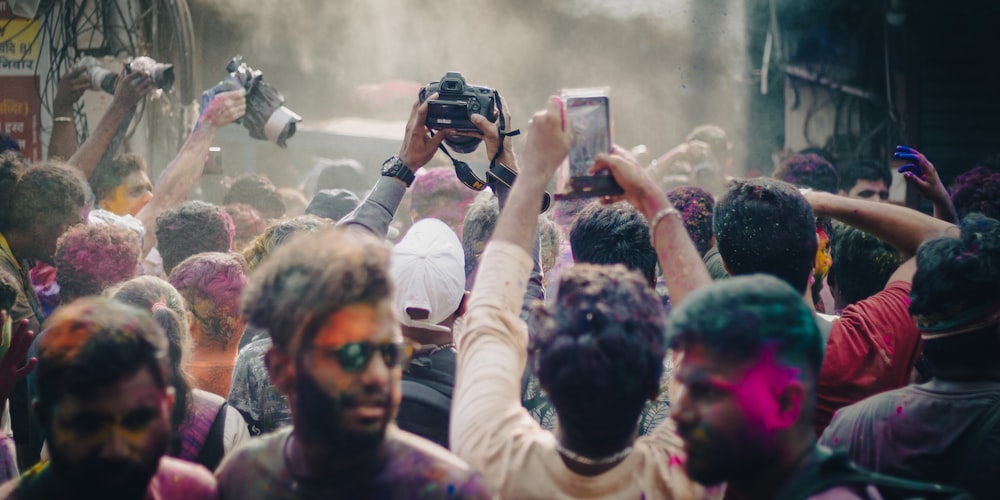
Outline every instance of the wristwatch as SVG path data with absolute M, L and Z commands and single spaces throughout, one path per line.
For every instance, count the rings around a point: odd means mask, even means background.
M 394 177 L 403 181 L 407 187 L 411 186 L 415 178 L 415 176 L 412 170 L 406 166 L 398 156 L 392 156 L 383 163 L 381 171 L 381 175 L 387 177 Z

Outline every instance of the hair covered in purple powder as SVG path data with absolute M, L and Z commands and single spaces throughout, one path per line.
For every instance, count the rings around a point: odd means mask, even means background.
M 110 286 L 130 279 L 136 275 L 141 243 L 137 235 L 129 229 L 115 225 L 101 224 L 81 224 L 71 228 L 58 239 L 55 260 L 60 300 L 64 304 L 82 296 L 97 295 Z

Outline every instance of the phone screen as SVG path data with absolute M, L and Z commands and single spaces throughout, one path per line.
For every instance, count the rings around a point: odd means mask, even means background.
M 566 106 L 567 114 L 573 129 L 573 140 L 569 154 L 570 168 L 570 175 L 574 177 L 582 177 L 589 176 L 588 172 L 593 165 L 597 155 L 601 153 L 609 153 L 611 149 L 611 140 L 608 96 L 596 96 L 566 97 Z
M 593 175 L 589 173 L 594 164 L 598 154 L 610 153 L 612 149 L 611 125 L 607 92 L 603 89 L 575 89 L 563 91 L 563 96 L 567 117 L 572 127 L 573 138 L 566 165 L 557 175 L 557 189 L 555 199 L 570 199 L 619 194 L 623 192 L 609 172 L 603 171 Z

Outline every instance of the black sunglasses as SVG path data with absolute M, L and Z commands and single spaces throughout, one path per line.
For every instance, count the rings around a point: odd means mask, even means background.
M 328 359 L 335 359 L 346 372 L 358 372 L 363 370 L 368 364 L 373 354 L 379 351 L 386 366 L 390 369 L 403 365 L 407 362 L 413 351 L 413 344 L 403 341 L 386 343 L 377 343 L 362 342 L 350 343 L 337 347 L 313 347 Z

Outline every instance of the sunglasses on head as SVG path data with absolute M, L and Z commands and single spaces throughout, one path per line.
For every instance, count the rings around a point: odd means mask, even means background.
M 351 372 L 358 372 L 363 370 L 368 364 L 375 351 L 379 351 L 385 364 L 390 369 L 404 365 L 408 360 L 413 351 L 413 347 L 410 343 L 403 341 L 386 343 L 378 343 L 362 342 L 350 343 L 337 347 L 313 347 L 327 359 L 335 359 L 344 371 Z

